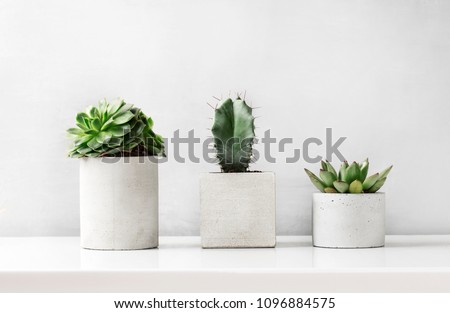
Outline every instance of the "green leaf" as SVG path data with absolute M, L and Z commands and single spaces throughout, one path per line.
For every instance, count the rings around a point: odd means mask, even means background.
M 336 190 L 340 192 L 341 193 L 345 193 L 347 192 L 349 188 L 349 184 L 343 181 L 335 181 L 333 184 Z
M 79 128 L 71 128 L 66 131 L 71 135 L 77 136 L 81 136 L 85 133 Z
M 387 177 L 387 176 L 393 167 L 393 165 L 390 166 L 381 172 L 380 175 L 379 179 L 381 179 Z
M 321 159 L 321 164 L 322 170 L 327 170 L 327 168 L 326 163 L 322 160 Z
M 109 132 L 115 137 L 122 137 L 129 133 L 130 133 L 131 129 L 129 125 L 125 124 L 126 125 L 121 125 L 112 127 L 108 129 L 108 133 Z
M 363 188 L 365 191 L 371 188 L 376 182 L 379 178 L 379 173 L 377 173 L 372 175 L 368 177 L 367 177 L 363 183 Z
M 349 186 L 349 192 L 353 194 L 358 194 L 362 192 L 363 191 L 363 187 L 361 182 L 358 180 L 354 180 Z
M 138 146 L 140 144 L 137 142 L 132 142 L 127 145 L 126 146 L 124 149 L 126 151 L 127 151 L 131 152 L 134 148 Z
M 101 156 L 112 156 L 117 154 L 118 153 L 122 152 L 122 150 L 118 148 L 113 148 L 107 151 L 103 151 L 105 152 L 101 153 Z
M 117 111 L 113 114 L 114 116 L 114 118 L 126 112 L 128 112 L 134 107 L 132 106 L 134 105 L 130 104 L 123 103 Z
M 77 114 L 76 118 L 76 122 L 80 123 L 81 124 L 86 125 L 85 123 L 85 119 L 89 119 L 89 117 L 86 113 L 82 112 L 81 112 Z
M 112 137 L 112 134 L 110 132 L 102 131 L 104 132 L 100 132 L 96 137 L 96 139 L 100 144 L 104 144 L 109 142 Z
M 120 137 L 116 138 L 111 138 L 107 144 L 108 148 L 117 147 L 121 145 L 123 141 L 123 137 Z
M 82 156 L 83 156 L 87 153 L 93 150 L 89 147 L 83 147 L 78 149 L 77 148 L 77 152 Z
M 136 136 L 140 136 L 142 133 L 146 125 L 141 121 L 140 121 L 138 122 L 137 122 L 133 129 L 135 133 Z
M 164 142 L 164 139 L 161 137 L 163 136 L 157 135 L 154 137 L 157 142 L 161 144 L 165 143 Z
M 363 161 L 363 162 L 360 166 L 360 175 L 359 180 L 362 182 L 364 182 L 367 176 L 369 167 L 369 163 L 368 159 L 367 159 Z
M 149 117 L 148 116 L 147 121 L 149 128 L 153 128 L 154 123 L 151 117 Z
M 336 171 L 329 161 L 324 162 L 326 163 L 326 167 L 327 171 L 332 173 L 337 178 L 338 175 Z
M 134 117 L 134 114 L 131 112 L 128 111 L 124 113 L 116 116 L 113 119 L 113 120 L 112 124 L 117 125 L 121 125 L 128 122 L 129 121 Z
M 99 117 L 98 109 L 94 106 L 92 106 L 88 108 L 88 113 L 92 119 Z
M 359 178 L 360 174 L 360 170 L 359 165 L 355 162 L 353 162 L 348 168 L 346 172 L 346 176 L 344 180 L 345 181 L 350 184 L 351 183 L 355 180 Z
M 102 143 L 99 143 L 96 138 L 95 136 L 94 138 L 93 138 L 89 141 L 87 143 L 88 147 L 89 147 L 94 150 L 102 146 Z
M 91 121 L 91 125 L 94 130 L 98 132 L 101 130 L 101 120 L 100 122 L 99 118 L 96 118 Z
M 87 153 L 86 152 L 86 156 L 89 157 L 99 157 L 101 153 L 100 152 L 96 152 L 95 151 Z
M 305 171 L 309 177 L 314 186 L 320 190 L 321 192 L 325 192 L 324 190 L 326 186 L 325 185 L 317 176 L 307 169 L 305 167 Z
M 348 168 L 348 165 L 347 161 L 344 161 L 341 165 L 338 176 L 338 179 L 342 181 L 345 181 L 347 168 Z
M 110 103 L 107 111 L 109 115 L 114 115 L 125 103 L 123 99 L 117 98 L 115 99 L 113 99 Z
M 79 146 L 85 143 L 86 143 L 92 139 L 92 136 L 90 135 L 85 135 L 87 136 L 78 137 L 74 142 L 75 146 Z
M 320 177 L 325 184 L 327 188 L 333 186 L 333 182 L 336 181 L 337 178 L 336 177 L 334 174 L 325 170 L 321 169 L 320 172 Z
M 67 155 L 71 158 L 81 158 L 82 156 L 81 154 L 76 151 L 72 151 Z
M 378 191 L 384 184 L 387 178 L 388 177 L 384 177 L 384 178 L 379 179 L 371 188 L 367 190 L 367 193 L 374 193 Z

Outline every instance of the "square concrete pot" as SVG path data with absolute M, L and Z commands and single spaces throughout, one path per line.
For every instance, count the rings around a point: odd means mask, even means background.
M 324 193 L 313 193 L 313 245 L 317 247 L 332 248 L 371 248 L 384 246 L 385 242 L 385 193 L 356 194 Z
M 276 247 L 276 210 L 275 177 L 274 173 L 268 172 L 248 172 L 246 173 L 205 173 L 201 175 L 200 182 L 201 214 L 201 239 L 203 248 L 261 248 Z
M 151 157 L 130 157 L 114 158 L 84 158 L 80 160 L 80 210 L 81 246 L 88 249 L 109 250 L 130 250 L 154 248 L 158 246 L 158 165 L 155 159 Z

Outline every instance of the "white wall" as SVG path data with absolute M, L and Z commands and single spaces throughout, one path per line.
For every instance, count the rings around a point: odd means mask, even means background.
M 104 97 L 111 98 L 119 96 L 142 107 L 156 121 L 155 130 L 168 137 L 178 128 L 184 136 L 192 128 L 202 138 L 208 137 L 213 111 L 204 103 L 230 91 L 247 91 L 247 99 L 259 108 L 258 130 L 260 137 L 268 127 L 277 138 L 293 137 L 298 147 L 305 138 L 314 136 L 324 139 L 326 127 L 332 127 L 336 137 L 347 136 L 341 150 L 349 160 L 360 160 L 369 155 L 375 171 L 393 163 L 395 167 L 384 189 L 388 196 L 387 229 L 389 234 L 434 233 L 450 233 L 449 179 L 450 81 L 450 1 L 379 1 L 208 0 L 112 0 L 0 0 L 0 236 L 52 235 L 78 235 L 78 162 L 64 157 L 69 143 L 63 131 L 72 126 L 76 112 Z M 208 164 L 176 163 L 172 158 L 160 168 L 161 234 L 199 234 L 198 172 L 218 170 L 216 166 Z M 281 158 L 277 165 L 261 161 L 253 169 L 276 171 L 278 186 L 278 230 L 280 234 L 310 234 L 310 193 L 314 190 L 303 171 L 303 167 L 319 168 L 304 162 L 285 164 Z

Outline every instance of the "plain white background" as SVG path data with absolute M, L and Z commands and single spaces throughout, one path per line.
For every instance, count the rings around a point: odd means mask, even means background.
M 75 235 L 79 234 L 78 161 L 65 158 L 69 144 L 64 131 L 73 125 L 75 114 L 104 97 L 110 99 L 120 96 L 139 106 L 154 119 L 156 131 L 169 138 L 177 128 L 183 136 L 192 128 L 201 139 L 208 137 L 213 111 L 205 103 L 214 101 L 213 96 L 227 95 L 229 91 L 245 91 L 251 104 L 258 107 L 257 131 L 260 136 L 268 128 L 276 138 L 293 137 L 296 149 L 308 137 L 325 138 L 325 128 L 332 127 L 335 137 L 347 136 L 341 150 L 350 161 L 371 158 L 373 172 L 393 164 L 394 168 L 384 188 L 387 195 L 387 234 L 450 234 L 450 208 L 448 197 L 450 174 L 449 156 L 450 106 L 450 2 L 410 0 L 333 1 L 247 0 L 164 0 L 159 1 L 131 0 L 0 0 L 0 236 Z M 219 170 L 217 166 L 205 163 L 176 163 L 169 149 L 169 162 L 160 166 L 160 226 L 162 235 L 190 235 L 199 233 L 199 172 Z M 273 153 L 279 158 L 276 164 L 260 161 L 252 169 L 275 171 L 277 176 L 278 234 L 311 234 L 310 215 L 312 186 L 303 171 L 304 166 L 318 171 L 318 165 L 304 163 L 286 164 L 283 158 L 293 151 L 291 146 L 285 153 Z M 319 147 L 310 152 L 324 154 L 324 147 Z M 197 144 L 196 153 L 201 154 L 201 146 Z

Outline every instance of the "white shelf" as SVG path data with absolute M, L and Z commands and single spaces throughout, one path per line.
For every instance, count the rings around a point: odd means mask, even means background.
M 278 237 L 277 249 L 201 249 L 199 237 L 161 237 L 159 249 L 135 251 L 100 251 L 79 249 L 79 237 L 0 238 L 0 292 L 285 292 L 450 292 L 450 236 L 386 236 L 386 247 L 373 249 L 327 249 L 311 247 L 311 237 Z

